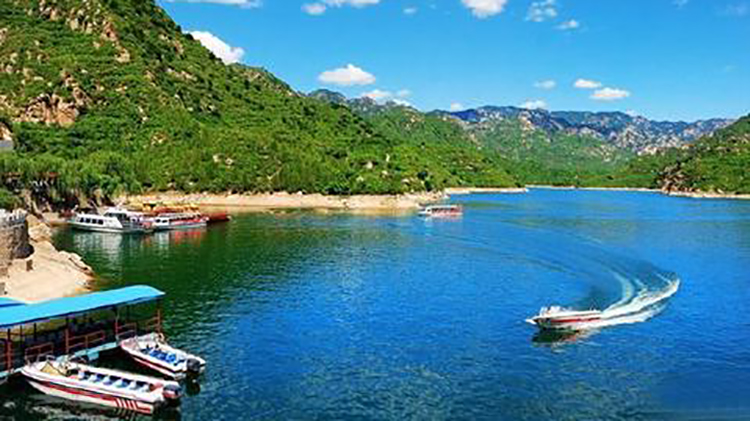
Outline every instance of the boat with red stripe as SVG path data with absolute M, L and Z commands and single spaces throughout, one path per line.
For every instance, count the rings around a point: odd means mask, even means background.
M 582 310 L 584 311 L 566 309 L 556 306 L 542 308 L 538 315 L 526 320 L 527 322 L 535 325 L 542 329 L 563 330 L 579 330 L 593 327 L 598 322 L 602 320 L 602 312 L 598 310 Z
M 146 414 L 152 414 L 162 407 L 179 405 L 183 390 L 178 383 L 156 378 L 89 366 L 64 360 L 48 359 L 23 366 L 21 372 L 35 389 L 50 396 L 81 402 L 94 404 Z
M 171 346 L 167 342 L 164 336 L 159 332 L 132 338 L 120 342 L 120 348 L 128 354 L 138 363 L 173 379 L 195 378 L 204 372 L 206 363 L 202 358 Z

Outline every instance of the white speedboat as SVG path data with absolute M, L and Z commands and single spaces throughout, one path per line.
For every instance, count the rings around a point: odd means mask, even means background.
M 206 363 L 202 358 L 172 347 L 167 343 L 163 335 L 156 333 L 146 335 L 127 339 L 120 343 L 121 348 L 139 363 L 160 373 L 171 378 L 178 379 L 182 379 L 188 377 L 196 377 L 202 373 L 205 369 Z
M 542 308 L 538 315 L 526 320 L 527 322 L 535 325 L 542 329 L 563 330 L 581 330 L 595 327 L 595 323 L 602 320 L 602 312 L 597 310 L 586 310 L 582 311 L 566 309 L 556 306 Z
M 419 215 L 425 217 L 459 217 L 463 215 L 463 208 L 458 205 L 432 205 L 424 207 L 420 210 Z
M 169 213 L 167 214 L 161 214 L 153 218 L 153 228 L 156 230 L 170 230 L 191 229 L 207 227 L 208 218 L 198 213 Z
M 179 404 L 183 391 L 178 383 L 160 379 L 64 361 L 51 359 L 29 364 L 22 368 L 21 372 L 34 388 L 46 394 L 60 398 L 138 412 L 144 414 L 152 414 L 158 409 L 166 406 Z
M 81 230 L 111 233 L 147 233 L 152 231 L 151 222 L 146 219 L 142 213 L 134 212 L 119 208 L 110 208 L 102 215 L 81 213 L 76 215 L 70 222 L 71 227 Z

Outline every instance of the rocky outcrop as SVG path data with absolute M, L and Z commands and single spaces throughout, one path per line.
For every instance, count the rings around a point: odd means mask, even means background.
M 25 211 L 8 212 L 4 210 L 0 210 L 0 268 L 6 268 L 13 259 L 27 258 L 32 252 L 32 248 L 29 241 L 27 215 Z

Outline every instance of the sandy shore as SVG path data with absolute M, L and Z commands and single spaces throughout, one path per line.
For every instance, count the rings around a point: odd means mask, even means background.
M 529 185 L 528 188 L 546 189 L 557 190 L 573 190 L 596 191 L 612 191 L 635 192 L 663 193 L 658 189 L 643 188 L 621 187 L 588 187 L 566 186 L 537 185 Z
M 34 252 L 28 259 L 14 260 L 8 271 L 9 277 L 2 280 L 6 283 L 7 297 L 25 302 L 35 302 L 75 295 L 87 291 L 89 283 L 93 278 L 93 274 L 90 268 L 75 254 L 56 250 L 50 241 L 50 230 L 46 225 L 30 220 L 30 227 L 29 231 Z M 30 259 L 32 269 L 27 271 L 27 263 Z
M 716 193 L 700 192 L 696 192 L 662 191 L 662 193 L 669 196 L 682 197 L 692 198 L 699 199 L 723 199 L 746 200 L 750 200 L 750 194 L 724 194 Z
M 658 193 L 669 196 L 702 199 L 723 199 L 750 200 L 750 194 L 730 194 L 703 192 L 692 192 L 668 191 L 659 189 L 641 188 L 611 187 L 588 187 L 560 186 L 530 185 L 529 188 L 549 189 L 558 190 L 574 190 L 597 191 L 615 191 L 638 192 Z
M 455 195 L 482 194 L 520 194 L 527 193 L 528 189 L 524 187 L 518 188 L 482 188 L 468 187 L 466 188 L 449 188 L 445 190 L 445 194 L 450 196 Z
M 187 194 L 176 192 L 165 192 L 165 193 L 125 196 L 118 199 L 118 203 L 131 204 L 153 201 L 157 202 L 178 203 L 191 203 L 203 207 L 226 208 L 241 208 L 262 210 L 267 209 L 319 209 L 342 210 L 409 210 L 418 209 L 422 204 L 436 202 L 446 198 L 444 193 L 421 193 L 398 195 L 364 195 L 342 196 L 329 196 L 318 194 L 295 194 L 285 193 L 263 194 Z

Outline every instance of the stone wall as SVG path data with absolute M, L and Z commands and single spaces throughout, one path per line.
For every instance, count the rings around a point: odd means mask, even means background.
M 0 209 L 0 275 L 7 273 L 7 268 L 13 259 L 25 258 L 29 256 L 33 251 L 29 241 L 28 226 L 26 218 L 27 215 L 25 211 L 8 212 L 4 210 Z

